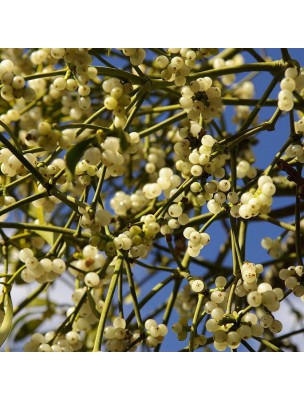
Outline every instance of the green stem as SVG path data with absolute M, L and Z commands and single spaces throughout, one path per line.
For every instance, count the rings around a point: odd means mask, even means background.
M 69 69 L 65 68 L 63 69 L 50 72 L 38 73 L 30 75 L 28 75 L 24 77 L 25 81 L 33 80 L 34 79 L 45 78 L 54 77 L 62 75 L 65 75 L 68 70 Z
M 147 295 L 140 301 L 138 305 L 139 309 L 140 309 L 152 298 L 163 288 L 174 279 L 174 275 L 171 275 L 165 279 L 161 282 L 157 283 Z M 130 324 L 135 314 L 134 310 L 132 310 L 126 320 L 128 326 Z
M 200 215 L 190 218 L 188 223 L 183 226 L 183 228 L 190 226 L 192 227 L 196 227 L 200 225 L 203 222 L 210 219 L 214 214 L 210 213 L 207 213 Z M 218 213 L 217 216 L 219 215 Z
M 146 79 L 137 75 L 128 72 L 121 69 L 112 68 L 99 66 L 95 66 L 96 70 L 97 68 L 98 75 L 116 77 L 116 78 L 125 80 L 130 82 L 134 84 L 144 84 L 146 81 Z
M 240 269 L 243 262 L 240 247 L 239 248 L 238 234 L 237 234 L 235 222 L 232 216 L 230 216 L 231 236 L 232 248 L 233 248 L 235 252 L 235 256 L 233 261 L 233 274 L 236 276 Z
M 16 157 L 24 166 L 45 188 L 47 185 L 44 178 L 34 166 L 24 157 L 22 153 L 21 153 L 11 144 L 9 140 L 4 137 L 3 134 L 0 134 L 0 140 Z
M 231 247 L 231 238 L 229 234 L 225 242 L 221 247 L 217 258 L 215 262 L 215 265 L 221 265 L 225 258 L 227 254 Z
M 172 236 L 170 236 L 170 237 L 167 241 L 168 248 L 172 256 L 176 263 L 176 264 L 180 270 L 183 270 L 183 266 L 180 259 L 179 258 L 176 254 L 175 250 L 172 244 Z
M 173 105 L 156 107 L 148 106 L 144 106 L 142 107 L 140 112 L 138 112 L 137 116 L 143 115 L 157 113 L 161 113 L 169 111 L 178 110 L 181 108 L 179 104 L 175 104 Z
M 5 185 L 5 189 L 10 189 L 18 185 L 23 182 L 24 182 L 30 178 L 31 178 L 32 174 L 30 173 L 17 179 L 12 182 L 9 183 Z
M 9 267 L 8 252 L 8 245 L 6 241 L 5 240 L 5 244 L 2 247 L 2 252 L 4 259 L 4 274 L 7 275 L 9 271 Z M 6 282 L 6 279 L 4 279 L 4 282 Z
M 222 99 L 224 105 L 231 105 L 236 106 L 238 105 L 255 106 L 259 103 L 260 99 L 242 99 L 224 96 Z M 277 99 L 268 99 L 264 102 L 263 107 L 277 107 L 278 101 Z M 301 107 L 298 102 L 295 102 L 295 107 L 297 110 L 297 107 Z
M 246 139 L 258 133 L 266 130 L 267 131 L 273 131 L 275 128 L 275 124 L 277 120 L 282 113 L 282 111 L 277 108 L 275 112 L 271 118 L 267 121 L 264 122 L 258 126 L 254 128 L 250 129 L 246 131 L 241 131 L 241 130 L 235 135 L 229 137 L 219 142 L 221 144 L 226 144 L 228 148 L 229 149 L 230 149 L 234 148 L 237 144 Z
M 301 251 L 301 227 L 300 222 L 301 224 L 300 206 L 299 187 L 300 186 L 296 185 L 296 192 L 295 213 L 295 245 L 296 249 L 297 261 L 298 265 L 303 265 L 303 263 Z M 302 166 L 298 166 L 297 171 L 301 176 Z
M 0 234 L 2 238 L 2 243 L 4 243 L 4 244 L 8 242 L 9 240 L 9 238 L 6 234 L 2 229 L 1 227 L 0 229 Z
M 1 209 L 0 212 L 0 216 L 5 214 L 21 206 L 32 202 L 41 198 L 47 197 L 47 195 L 48 195 L 46 190 L 43 190 L 42 192 L 29 196 L 14 203 L 8 206 Z
M 14 142 L 16 147 L 21 154 L 22 152 L 22 150 L 19 142 L 18 139 L 15 134 L 10 128 L 10 127 L 5 124 L 5 123 L 0 120 L 0 127 L 1 125 L 10 136 Z M 1 132 L 0 135 L 3 135 L 3 132 Z
M 95 57 L 105 65 L 108 67 L 113 68 L 115 68 L 115 66 L 110 63 L 99 54 L 98 53 L 95 49 L 91 49 L 90 52 L 90 54 L 93 54 L 94 56 Z
M 31 102 L 28 104 L 19 112 L 21 116 L 22 115 L 24 114 L 36 106 L 44 96 L 44 94 L 42 94 L 42 95 L 36 98 Z
M 101 126 L 99 125 L 87 123 L 69 123 L 71 124 L 59 125 L 56 124 L 52 126 L 57 130 L 62 131 L 66 129 L 70 129 L 83 128 L 83 130 L 87 129 L 98 130 L 103 130 L 107 132 L 112 132 L 112 130 L 110 128 Z
M 289 64 L 280 60 L 278 61 L 252 63 L 235 66 L 230 67 L 230 66 L 191 74 L 189 77 L 189 80 L 197 79 L 202 77 L 206 77 L 208 76 L 212 78 L 225 75 L 239 73 L 257 71 L 267 71 L 272 73 L 283 71 L 288 68 Z
M 199 231 L 199 233 L 201 233 L 205 232 L 208 227 L 216 220 L 221 216 L 219 215 L 222 215 L 227 211 L 223 210 L 221 211 L 217 214 L 212 215 Z
M 236 286 L 239 279 L 238 275 L 237 277 L 236 275 L 231 285 L 231 287 L 229 293 L 227 305 L 226 312 L 227 314 L 231 314 L 232 310 L 232 303 L 235 293 L 234 294 Z
M 281 48 L 282 57 L 284 61 L 288 62 L 290 59 L 291 61 L 291 57 L 287 48 Z
M 281 221 L 278 220 L 269 216 L 270 215 L 261 214 L 256 217 L 257 219 L 269 222 L 269 223 L 273 224 L 290 231 L 295 232 L 296 232 L 297 228 L 294 225 Z M 299 232 L 300 232 L 304 233 L 304 228 L 299 227 Z
M 174 285 L 173 289 L 169 297 L 164 314 L 162 322 L 164 323 L 162 324 L 168 325 L 169 320 L 173 310 L 174 305 L 176 301 L 179 290 L 182 280 L 180 279 L 176 279 Z M 158 352 L 160 350 L 162 343 L 162 342 L 158 344 L 155 349 L 155 352 Z
M 29 304 L 41 293 L 49 286 L 49 283 L 45 283 L 41 285 L 34 291 L 14 309 L 14 315 L 18 314 L 19 312 Z
M 229 67 L 231 66 L 215 69 L 209 69 L 201 71 L 196 73 L 190 74 L 187 78 L 187 83 L 200 78 L 208 77 L 213 78 L 226 75 L 241 73 L 245 72 L 260 71 L 267 71 L 272 74 L 283 72 L 287 67 L 288 69 L 289 64 L 281 60 L 277 61 L 253 63 L 235 66 Z M 175 84 L 172 82 L 164 82 L 160 80 L 152 80 L 154 90 L 155 89 L 164 89 L 169 86 L 173 86 Z
M 102 107 L 100 108 L 88 118 L 83 122 L 84 127 L 85 125 L 89 124 L 97 119 L 106 109 L 105 107 Z M 76 137 L 77 137 L 87 128 L 81 127 L 83 128 L 79 128 L 76 132 Z
M 245 260 L 246 241 L 247 224 L 245 220 L 241 219 L 239 225 L 239 246 L 241 253 L 242 260 Z
M 100 196 L 101 191 L 102 187 L 105 177 L 106 171 L 106 167 L 103 165 L 102 165 L 100 173 L 100 175 L 94 196 L 92 201 L 91 206 L 94 211 L 96 210 L 97 203 Z
M 273 210 L 272 212 L 271 210 L 270 216 L 274 218 L 279 218 L 279 219 L 283 217 L 290 216 L 294 215 L 295 206 L 294 207 L 294 204 L 288 206 Z M 303 211 L 304 211 L 304 202 L 301 202 L 300 205 L 300 210 Z
M 251 306 L 247 306 L 247 307 L 243 309 L 239 312 L 237 317 L 236 320 L 237 324 L 240 320 L 241 322 L 242 317 L 247 314 L 250 310 L 252 310 L 253 307 Z
M 52 345 L 56 337 L 62 332 L 63 328 L 67 327 L 68 326 L 72 327 L 72 325 L 76 318 L 82 306 L 87 298 L 87 292 L 85 292 L 79 301 L 74 310 L 72 314 L 65 318 L 65 319 L 59 326 L 56 330 L 55 333 L 54 337 L 47 343 L 50 345 Z
M 236 160 L 237 156 L 237 146 L 231 149 L 230 167 L 231 173 L 231 183 L 232 189 L 235 193 L 236 191 L 237 177 L 236 170 L 237 164 Z
M 125 127 L 124 125 L 124 129 L 126 132 L 138 112 L 148 93 L 151 87 L 150 80 L 143 85 L 137 93 L 135 97 L 135 103 L 129 115 Z
M 88 206 L 87 204 L 75 198 L 60 191 L 55 187 L 54 187 L 50 190 L 50 194 L 54 196 L 59 199 L 69 207 L 72 209 L 77 213 L 79 213 L 78 208 L 79 207 L 86 209 Z
M 57 233 L 61 233 L 65 235 L 72 235 L 76 232 L 72 229 L 68 229 L 51 225 L 42 225 L 27 223 L 21 223 L 9 222 L 3 221 L 5 222 L 0 222 L 0 226 L 3 228 L 12 228 L 28 230 L 43 231 L 47 231 Z M 89 237 L 89 234 L 83 234 L 83 237 Z
M 128 261 L 126 261 L 125 264 L 127 275 L 129 285 L 130 293 L 132 298 L 135 315 L 137 322 L 138 327 L 140 331 L 140 332 L 144 332 L 144 326 L 142 318 L 140 312 L 139 304 L 137 299 L 135 283 L 134 284 L 133 275 L 131 269 L 131 267 Z
M 203 294 L 199 294 L 198 297 L 198 299 L 195 311 L 192 323 L 190 330 L 189 351 L 189 352 L 193 352 L 193 343 L 195 335 L 197 331 L 198 322 L 202 306 L 203 300 L 204 300 L 204 296 Z
M 283 352 L 283 350 L 276 346 L 272 343 L 267 340 L 256 337 L 253 337 L 253 339 L 254 339 L 270 349 L 275 352 Z
M 144 130 L 139 133 L 141 138 L 145 137 L 164 128 L 168 126 L 170 126 L 175 122 L 179 121 L 185 118 L 187 114 L 184 110 L 183 112 L 180 113 L 168 118 L 167 119 L 148 128 Z
M 254 351 L 253 347 L 250 346 L 246 341 L 247 340 L 241 340 L 241 342 L 244 346 L 245 347 L 251 352 L 255 352 L 255 349 Z
M 245 48 L 247 49 L 243 49 L 253 56 L 256 60 L 256 61 L 261 62 L 265 62 L 265 59 L 252 48 Z
M 124 318 L 123 301 L 123 269 L 121 268 L 118 279 L 118 290 L 117 288 L 118 296 L 118 304 L 119 316 L 122 318 Z
M 145 263 L 142 261 L 136 258 L 135 263 L 136 264 L 145 268 L 148 269 L 156 271 L 163 271 L 171 273 L 176 273 L 177 270 L 176 269 L 163 266 L 156 266 Z
M 97 329 L 93 350 L 94 353 L 100 351 L 106 320 L 108 314 L 110 309 L 113 296 L 117 285 L 118 279 L 122 265 L 123 259 L 123 255 L 119 254 L 114 270 L 108 290 L 104 305 L 102 309 L 101 315 Z
M 286 334 L 280 336 L 273 339 L 273 342 L 280 342 L 285 339 L 290 337 L 304 332 L 304 328 L 302 328 L 297 330 L 296 330 Z
M 163 206 L 158 208 L 154 215 L 157 219 L 158 218 L 165 214 L 167 210 L 177 197 L 187 189 L 191 184 L 194 181 L 195 177 L 190 177 L 192 178 L 188 178 L 170 198 L 165 201 Z
M 253 110 L 251 112 L 240 128 L 241 132 L 249 128 L 252 123 L 266 101 L 276 85 L 279 79 L 279 77 L 278 76 L 274 76 L 272 80 L 266 89 L 264 93 Z
M 294 141 L 294 137 L 293 136 L 289 136 L 289 137 L 287 140 L 276 155 L 268 167 L 264 170 L 263 174 L 266 175 L 270 175 L 270 174 L 276 166 L 277 161 L 280 159 L 282 155 L 290 144 Z

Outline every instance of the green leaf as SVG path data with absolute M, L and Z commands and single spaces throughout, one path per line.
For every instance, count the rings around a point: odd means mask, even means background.
M 68 169 L 71 173 L 73 176 L 77 164 L 87 148 L 94 138 L 95 137 L 90 137 L 80 142 L 75 145 L 67 152 L 66 157 L 66 164 Z
M 28 209 L 28 213 L 30 217 L 34 218 L 32 219 L 37 219 L 38 217 L 40 225 L 52 226 L 52 224 L 46 224 L 44 220 L 43 209 L 42 207 L 35 207 L 31 204 L 30 204 Z M 50 246 L 54 246 L 53 245 L 58 235 L 53 232 L 49 231 L 33 230 L 36 234 L 43 238 Z
M 55 236 L 58 236 L 54 234 L 54 232 L 47 231 L 33 230 L 33 232 L 34 232 L 41 237 L 52 247 L 55 241 Z
M 24 323 L 20 328 L 16 336 L 15 337 L 15 341 L 19 341 L 23 339 L 27 336 L 34 333 L 37 328 L 43 323 L 43 319 L 41 318 L 39 319 L 33 319 Z
M 35 311 L 30 311 L 32 312 L 28 312 L 24 314 L 23 314 L 16 319 L 15 318 L 12 326 L 12 331 L 15 330 L 16 326 L 22 321 L 26 319 L 30 316 L 32 316 L 38 312 Z
M 1 114 L 5 114 L 10 108 L 10 106 L 8 102 L 0 97 L 0 112 Z
M 4 318 L 2 323 L 0 327 L 0 347 L 1 347 L 8 337 L 12 327 L 13 313 L 13 306 L 11 298 L 10 293 L 6 292 L 4 295 L 4 302 L 6 302 L 6 308 Z
M 36 298 L 30 302 L 27 306 L 28 307 L 43 307 L 47 305 L 48 303 L 52 305 L 55 303 L 50 302 L 45 298 Z

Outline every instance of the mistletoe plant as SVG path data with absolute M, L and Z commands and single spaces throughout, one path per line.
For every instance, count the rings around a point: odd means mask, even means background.
M 273 60 L 263 51 L 244 49 L 169 48 L 77 49 L 0 49 L 0 227 L 2 258 L 0 269 L 0 344 L 3 349 L 46 352 L 75 351 L 156 351 L 170 349 L 185 351 L 274 351 L 297 350 L 303 329 L 282 331 L 293 315 L 304 316 L 294 305 L 297 297 L 304 300 L 304 284 L 302 235 L 304 228 L 301 219 L 304 179 L 301 174 L 304 157 L 303 139 L 304 129 L 304 74 L 298 61 L 291 58 L 288 49 L 281 49 L 281 59 Z M 273 153 L 264 169 L 256 161 L 260 132 L 272 131 Z M 258 222 L 265 233 L 262 242 L 249 240 L 251 225 Z M 277 313 L 284 302 L 291 310 L 282 323 Z M 282 230 L 279 237 L 268 237 L 266 233 L 271 224 Z M 262 247 L 269 253 L 268 260 L 259 259 Z M 256 253 L 256 259 L 247 259 L 248 248 Z M 288 120 L 288 129 L 280 129 L 280 120 Z M 221 245 L 217 248 L 217 236 L 221 236 Z M 280 149 L 275 148 L 278 141 L 284 143 Z M 281 197 L 289 200 L 282 206 Z

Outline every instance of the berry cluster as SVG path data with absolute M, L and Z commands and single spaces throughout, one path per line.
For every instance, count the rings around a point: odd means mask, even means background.
M 172 331 L 177 334 L 178 340 L 183 341 L 186 339 L 191 328 L 188 324 L 188 319 L 184 318 L 180 318 L 178 322 L 174 323 L 172 327 Z M 207 339 L 205 335 L 195 334 L 193 338 L 193 349 L 195 350 L 202 346 L 205 346 L 207 342 Z
M 32 335 L 30 341 L 24 345 L 24 351 L 27 352 L 72 352 L 81 350 L 82 344 L 80 336 L 77 332 L 73 331 L 69 331 L 64 335 L 58 335 L 53 331 L 49 331 L 44 335 L 40 333 L 36 333 Z
M 138 66 L 142 64 L 143 64 L 144 61 L 146 56 L 146 52 L 145 49 L 141 48 L 122 48 L 117 50 L 121 50 L 124 55 L 128 57 L 129 57 L 130 63 L 134 66 Z
M 108 110 L 113 112 L 114 119 L 113 123 L 116 128 L 124 128 L 127 121 L 126 111 L 126 107 L 130 105 L 131 99 L 130 94 L 134 88 L 128 83 L 123 84 L 119 79 L 115 78 L 111 78 L 104 81 L 102 85 L 103 89 L 107 94 L 104 100 L 104 107 Z
M 6 148 L 2 148 L 0 151 L 0 155 L 1 171 L 3 174 L 9 177 L 16 177 L 14 176 L 19 175 L 21 176 L 26 174 L 28 172 L 22 163 L 10 150 Z M 36 154 L 28 153 L 23 156 L 34 166 L 38 165 L 37 164 L 37 157 L 34 155 Z
M 179 101 L 180 106 L 186 111 L 191 125 L 190 130 L 192 136 L 197 137 L 202 130 L 202 126 L 199 122 L 200 115 L 204 119 L 208 120 L 220 116 L 222 108 L 221 91 L 217 86 L 212 86 L 212 79 L 208 77 L 204 77 L 190 82 L 189 86 L 183 86 L 181 90 L 181 97 Z
M 286 150 L 285 153 L 287 157 L 293 159 L 295 158 L 295 160 L 301 163 L 304 163 L 304 152 L 303 145 L 299 143 L 294 143 L 290 145 L 289 145 Z
M 303 274 L 304 276 L 303 270 L 303 266 L 301 265 L 297 265 L 299 266 L 289 266 L 288 268 L 284 268 L 280 270 L 279 275 L 280 279 L 284 281 L 286 288 L 292 290 L 292 291 L 296 297 L 301 297 L 301 300 L 304 301 L 304 289 Z
M 249 116 L 251 111 L 249 106 L 244 105 L 240 105 L 235 107 L 235 113 L 232 118 L 232 122 L 239 126 L 240 126 L 246 121 Z M 258 125 L 258 116 L 256 116 L 253 121 L 251 125 L 254 127 Z
M 29 101 L 33 100 L 35 96 L 35 92 L 29 88 L 25 88 L 25 79 L 20 75 L 14 74 L 15 66 L 12 60 L 8 59 L 3 59 L 0 64 L 0 79 L 2 83 L 1 88 L 0 94 L 2 98 L 8 102 L 10 102 L 16 99 L 24 98 Z M 6 119 L 5 123 L 6 122 L 11 122 L 19 120 L 20 116 L 17 110 L 12 109 L 10 112 L 5 115 Z
M 186 229 L 185 227 L 183 234 L 186 239 L 188 239 L 188 250 L 187 248 L 188 253 L 191 257 L 195 257 L 199 255 L 202 248 L 210 242 L 210 237 L 207 233 L 203 232 L 201 233 L 197 231 L 193 228 L 191 227 L 187 227 Z
M 296 67 L 290 67 L 285 70 L 285 78 L 281 81 L 280 86 L 281 90 L 278 95 L 278 106 L 280 110 L 288 112 L 294 107 L 294 102 L 293 91 L 301 91 L 304 87 L 304 76 L 301 72 L 300 75 Z
M 278 258 L 280 257 L 286 252 L 287 248 L 286 243 L 282 242 L 283 241 L 279 238 L 275 239 L 271 239 L 270 237 L 264 237 L 261 242 L 261 246 L 265 249 L 267 250 L 269 255 L 274 258 Z
M 240 199 L 240 203 L 232 205 L 230 211 L 231 215 L 235 218 L 240 218 L 249 219 L 254 217 L 260 214 L 267 214 L 270 212 L 272 203 L 273 201 L 273 197 L 276 191 L 276 187 L 271 177 L 267 175 L 261 175 L 258 180 L 258 186 L 257 190 L 247 191 L 242 194 Z
M 304 117 L 302 117 L 302 118 L 295 122 L 294 126 L 295 128 L 296 133 L 300 135 L 303 135 L 304 133 Z
M 128 253 L 129 257 L 134 258 L 143 258 L 147 256 L 151 242 L 151 238 L 146 235 L 143 231 L 143 229 L 138 226 L 131 226 L 130 230 L 126 231 L 114 238 L 114 242 L 116 249 L 121 250 L 129 251 Z
M 158 177 L 155 183 L 148 183 L 143 186 L 143 192 L 146 198 L 150 200 L 160 196 L 163 191 L 166 197 L 171 197 L 172 194 L 174 194 L 174 190 L 181 184 L 181 180 L 179 176 L 174 174 L 173 173 L 172 169 L 168 168 L 169 167 L 164 167 L 159 170 Z
M 33 251 L 29 248 L 23 248 L 19 253 L 19 257 L 20 261 L 24 263 L 25 267 L 21 273 L 21 277 L 25 283 L 30 283 L 36 281 L 39 283 L 53 282 L 54 280 L 65 272 L 66 268 L 65 261 L 59 258 L 52 259 L 48 258 L 44 258 L 39 260 L 34 256 Z
M 82 250 L 82 252 L 77 254 L 78 259 L 70 262 L 69 268 L 69 272 L 73 275 L 79 278 L 83 277 L 83 275 L 89 272 L 93 272 L 99 269 L 104 266 L 106 260 L 102 253 L 98 251 L 97 247 L 90 245 L 86 245 Z
M 217 53 L 217 49 L 198 49 L 194 50 L 190 48 L 169 48 L 168 51 L 169 55 L 162 55 L 158 56 L 155 60 L 155 66 L 162 69 L 161 76 L 163 80 L 170 82 L 174 82 L 175 85 L 179 87 L 185 85 L 187 76 L 189 76 L 191 70 L 195 65 L 197 60 L 201 59 L 203 57 L 209 57 L 213 54 Z
M 129 195 L 122 191 L 117 191 L 110 201 L 110 206 L 114 211 L 116 215 L 121 216 L 125 216 L 130 213 L 133 214 L 138 212 L 145 208 L 148 203 L 147 199 L 142 190 L 136 190 L 133 194 Z
M 176 169 L 181 172 L 182 177 L 185 179 L 192 176 L 196 178 L 206 175 L 212 175 L 216 178 L 223 178 L 225 174 L 225 169 L 223 168 L 229 156 L 224 154 L 212 155 L 213 147 L 217 141 L 211 135 L 205 135 L 201 138 L 199 147 L 191 150 L 191 143 L 189 139 L 182 138 L 186 132 L 180 130 L 179 133 L 181 140 L 174 145 L 174 150 L 177 156 Z
M 251 290 L 247 297 L 247 301 L 250 306 L 254 307 L 258 307 L 262 305 L 272 312 L 278 311 L 280 307 L 279 301 L 283 299 L 283 292 L 281 288 L 275 288 L 273 289 L 271 285 L 265 282 L 258 284 L 256 290 Z
M 72 330 L 79 333 L 83 331 L 84 333 L 89 332 L 98 320 L 97 316 L 101 313 L 104 303 L 101 297 L 102 292 L 102 288 L 95 288 L 90 291 L 90 300 L 87 294 L 87 289 L 85 286 L 74 291 L 72 295 L 72 300 L 75 306 L 71 306 L 67 311 L 67 318 L 72 318 L 73 321 L 72 326 Z M 74 316 L 76 309 L 79 310 L 75 316 L 75 319 Z
M 145 321 L 145 327 L 147 331 L 146 334 L 147 335 L 146 340 L 146 344 L 149 348 L 153 348 L 163 341 L 168 332 L 168 327 L 164 324 L 157 324 L 156 320 L 151 319 L 149 319 Z
M 213 65 L 215 69 L 219 69 L 221 68 L 228 67 L 239 66 L 244 64 L 244 59 L 242 55 L 238 54 L 233 57 L 226 60 L 220 57 L 215 57 L 213 60 Z M 229 86 L 232 85 L 236 78 L 235 74 L 231 73 L 232 74 L 226 74 L 221 77 L 221 82 L 225 85 Z
M 84 209 L 80 207 L 79 210 L 80 214 L 82 215 L 79 222 L 81 227 L 85 228 L 89 228 L 92 234 L 100 232 L 100 228 L 109 225 L 111 221 L 112 216 L 111 215 L 107 210 L 103 209 L 98 209 L 93 215 L 86 209 Z
M 52 128 L 51 124 L 41 118 L 33 129 L 30 124 L 26 125 L 25 124 L 25 128 L 29 127 L 31 128 L 24 132 L 24 143 L 30 148 L 34 147 L 39 146 L 48 150 L 52 151 L 56 149 L 58 145 L 62 144 L 62 136 L 60 131 L 56 129 Z M 65 144 L 68 145 L 73 141 L 73 137 L 69 136 L 70 140 Z
M 105 327 L 104 334 L 105 338 L 107 339 L 106 346 L 107 351 L 114 352 L 120 352 L 125 351 L 128 346 L 130 351 L 135 351 L 140 343 L 138 340 L 140 336 L 138 332 L 131 334 L 126 327 L 126 321 L 121 317 L 115 317 L 112 325 Z M 134 342 L 133 346 L 129 345 Z

